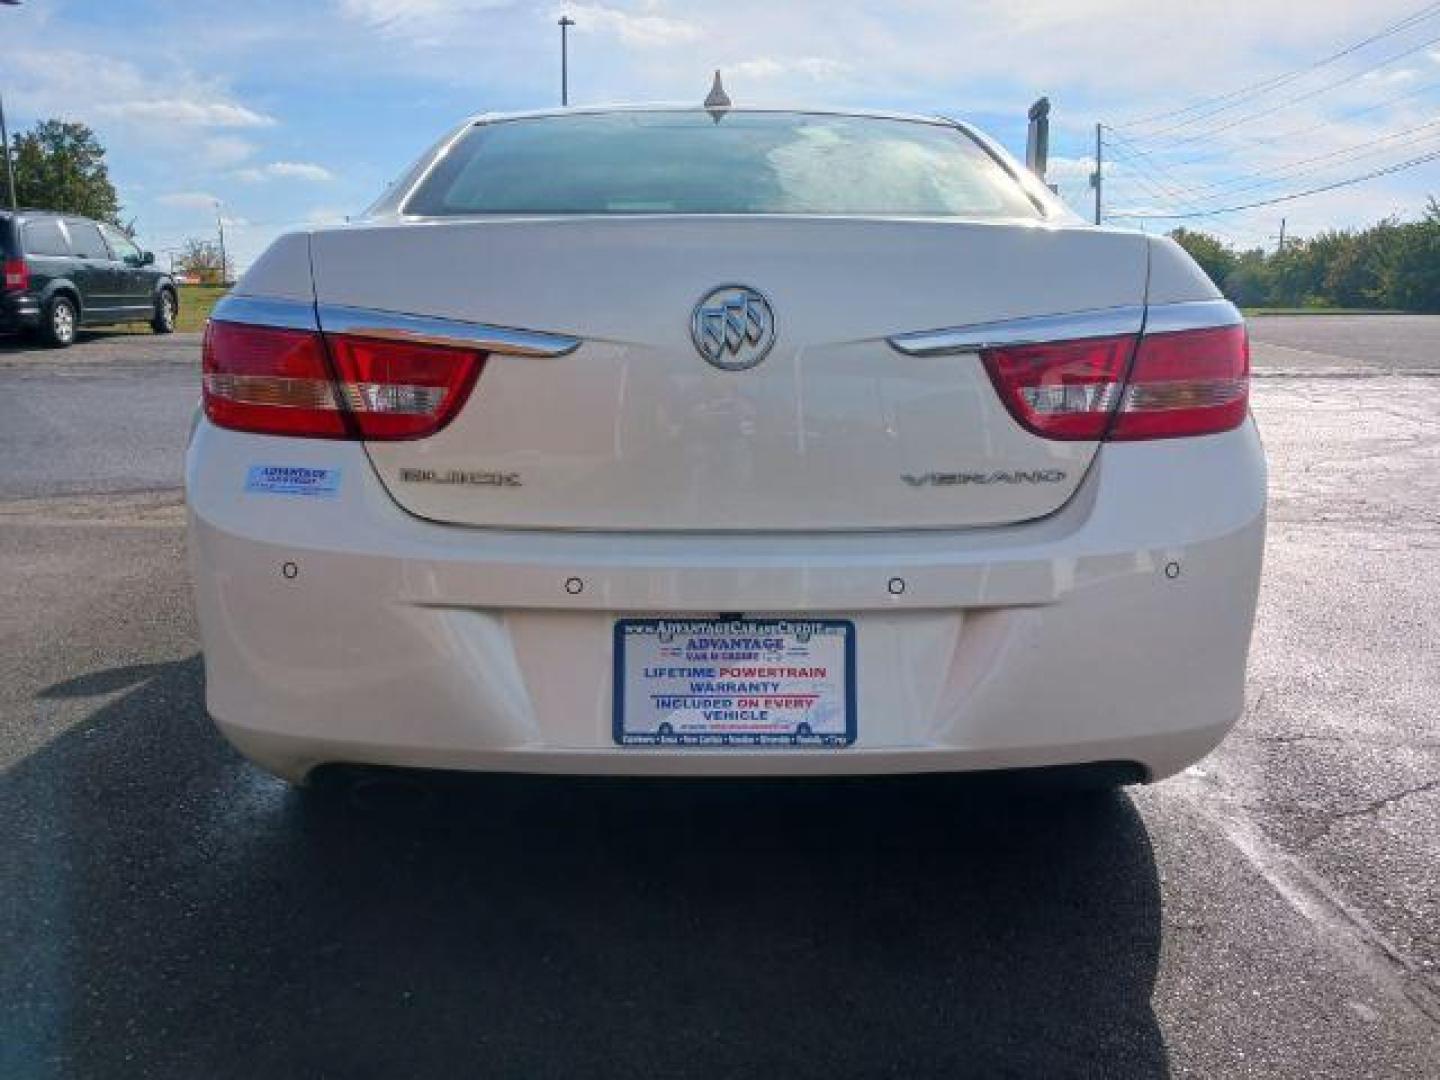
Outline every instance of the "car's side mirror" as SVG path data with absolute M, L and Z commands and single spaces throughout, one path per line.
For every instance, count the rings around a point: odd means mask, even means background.
M 140 265 L 145 266 L 153 265 L 155 261 L 155 254 L 151 251 L 142 251 Z

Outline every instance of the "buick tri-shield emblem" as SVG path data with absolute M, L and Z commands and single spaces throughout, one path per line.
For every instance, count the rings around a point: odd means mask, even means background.
M 718 369 L 734 371 L 747 369 L 760 363 L 775 342 L 775 322 L 773 312 L 767 298 L 755 289 L 737 285 L 717 287 L 701 299 L 692 313 L 692 339 L 701 356 Z

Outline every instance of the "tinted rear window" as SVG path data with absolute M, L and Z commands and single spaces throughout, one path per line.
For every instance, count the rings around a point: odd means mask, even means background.
M 24 247 L 28 254 L 39 256 L 63 256 L 69 254 L 69 248 L 57 220 L 44 218 L 28 220 L 24 226 Z
M 717 121 L 704 111 L 640 111 L 533 118 L 477 125 L 458 142 L 406 203 L 405 212 L 420 215 L 670 213 L 804 214 L 991 217 L 1040 216 L 1013 178 L 972 138 L 948 125 L 877 118 L 797 113 L 727 113 Z

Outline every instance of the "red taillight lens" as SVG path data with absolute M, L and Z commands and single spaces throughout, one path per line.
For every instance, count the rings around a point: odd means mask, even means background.
M 1121 395 L 1125 375 L 1136 341 L 1134 335 L 985 349 L 981 355 L 993 382 L 1007 408 L 1019 423 L 1036 434 L 1059 440 L 1097 440 L 1102 438 Z
M 3 291 L 10 292 L 23 292 L 28 290 L 30 283 L 30 272 L 27 262 L 23 259 L 4 259 L 3 266 Z
M 1249 370 L 1248 337 L 1242 325 L 1144 335 L 1109 439 L 1135 440 L 1209 434 L 1233 429 L 1244 421 L 1248 408 Z
M 332 385 L 323 340 L 318 332 L 214 321 L 207 325 L 203 346 L 203 403 L 208 418 L 218 426 L 250 432 L 344 439 L 351 435 Z
M 214 321 L 206 329 L 203 353 L 203 392 L 206 415 L 218 426 L 250 432 L 308 437 L 389 440 L 421 438 L 441 429 L 459 411 L 483 367 L 484 354 L 467 349 Z
M 361 437 L 368 440 L 395 440 L 421 438 L 436 432 L 451 420 L 467 399 L 486 360 L 484 353 L 452 347 L 340 335 L 326 335 L 344 404 L 356 423 Z
M 1062 440 L 1138 440 L 1206 434 L 1230 430 L 1244 421 L 1248 404 L 1249 362 L 1248 343 L 1244 326 L 1238 325 L 1143 335 L 1140 339 L 1128 336 L 983 349 L 981 357 L 1007 409 L 1024 427 L 1044 437 Z

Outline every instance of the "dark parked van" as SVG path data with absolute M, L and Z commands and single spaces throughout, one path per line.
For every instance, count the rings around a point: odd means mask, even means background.
M 52 346 L 63 347 L 73 343 L 78 328 L 147 321 L 157 334 L 173 332 L 178 310 L 178 293 L 172 277 L 154 266 L 154 257 L 113 227 L 75 215 L 25 209 L 0 212 L 0 261 L 4 265 L 0 284 L 0 331 L 32 331 Z

